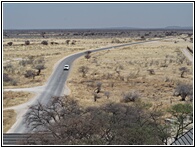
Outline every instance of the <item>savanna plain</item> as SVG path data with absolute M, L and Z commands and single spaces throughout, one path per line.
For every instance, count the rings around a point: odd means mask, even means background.
M 159 111 L 160 115 L 156 121 L 163 125 L 167 120 L 171 126 L 176 115 L 181 113 L 177 111 L 181 107 L 189 107 L 193 111 L 193 66 L 192 61 L 183 54 L 182 49 L 186 49 L 192 56 L 193 50 L 193 43 L 192 30 L 117 30 L 112 30 L 5 30 L 3 41 L 3 131 L 5 134 L 15 122 L 17 115 L 14 109 L 8 109 L 12 107 L 25 103 L 35 96 L 36 92 L 23 91 L 23 88 L 30 88 L 45 85 L 50 76 L 54 70 L 59 61 L 65 57 L 78 52 L 86 52 L 86 55 L 76 59 L 70 69 L 68 78 L 65 85 L 70 89 L 70 93 L 67 97 L 77 102 L 79 106 L 85 109 L 92 108 L 100 108 L 107 104 L 120 104 L 126 106 L 145 106 L 146 112 L 154 112 Z M 96 52 L 91 52 L 91 50 L 102 47 L 108 47 L 122 44 L 147 41 L 155 40 L 155 41 L 138 44 Z M 187 125 L 183 131 L 176 128 L 169 129 L 171 133 L 176 137 L 192 127 L 192 123 Z M 183 124 L 190 121 L 186 118 L 192 116 L 191 110 L 184 120 Z M 14 91 L 15 88 L 21 88 L 21 91 Z M 152 141 L 144 142 L 152 144 Z M 178 134 L 175 133 L 179 130 Z M 6 89 L 10 89 L 8 92 Z

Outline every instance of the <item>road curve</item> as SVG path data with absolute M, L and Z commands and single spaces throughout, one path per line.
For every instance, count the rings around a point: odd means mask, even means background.
M 193 62 L 193 57 L 190 52 L 186 49 L 180 49 L 181 51 L 189 61 Z
M 53 96 L 58 96 L 62 95 L 69 72 L 70 71 L 64 71 L 63 68 L 65 64 L 66 64 L 70 65 L 70 69 L 72 64 L 77 58 L 78 58 L 86 54 L 84 53 L 86 52 L 81 52 L 69 56 L 59 62 L 49 79 L 47 84 L 45 86 L 43 91 L 32 101 L 31 105 L 34 104 L 35 104 L 39 101 L 41 104 L 46 105 Z M 24 122 L 23 115 L 27 112 L 28 108 L 27 106 L 24 112 L 24 109 L 17 118 L 18 118 L 14 125 L 10 128 L 7 133 L 26 133 L 28 132 L 28 128 L 26 127 Z M 157 39 L 155 40 L 143 41 L 131 43 L 124 44 L 112 46 L 110 47 L 99 48 L 94 50 L 90 50 L 91 52 L 95 52 L 99 51 L 112 49 L 121 47 L 128 46 L 136 44 L 140 44 L 150 42 L 162 40 L 164 39 Z

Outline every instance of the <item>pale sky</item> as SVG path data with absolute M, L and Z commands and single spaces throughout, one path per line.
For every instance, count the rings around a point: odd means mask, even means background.
M 150 3 L 148 2 L 144 3 L 138 2 L 140 3 L 110 3 L 112 2 L 106 3 L 83 3 L 85 2 L 79 3 L 45 3 L 47 2 L 41 3 L 15 3 L 3 3 L 3 29 L 64 29 L 87 28 L 97 28 L 120 27 L 159 28 L 169 26 L 193 26 L 193 3 L 159 3 Z

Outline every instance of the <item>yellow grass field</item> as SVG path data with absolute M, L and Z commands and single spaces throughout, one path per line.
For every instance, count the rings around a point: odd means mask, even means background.
M 15 122 L 16 120 L 16 112 L 15 114 L 14 110 L 5 110 L 7 111 L 3 111 L 3 133 L 6 133 Z
M 3 106 L 4 108 L 13 106 L 25 103 L 26 102 L 34 96 L 34 94 L 27 92 L 18 92 L 8 91 L 4 91 L 3 94 Z
M 91 49 L 95 49 L 95 48 L 113 45 L 116 43 L 112 43 L 113 38 L 99 39 L 73 39 L 76 41 L 75 45 L 68 45 L 64 42 L 67 40 L 51 38 L 49 39 L 45 39 L 47 40 L 49 44 L 47 45 L 42 45 L 41 42 L 44 39 L 33 39 L 29 40 L 31 44 L 29 45 L 20 45 L 25 43 L 25 39 L 21 39 L 13 38 L 11 39 L 5 39 L 4 41 L 3 56 L 4 66 L 8 65 L 12 66 L 3 71 L 9 74 L 13 78 L 16 83 L 15 85 L 9 83 L 5 83 L 4 88 L 11 88 L 26 87 L 39 86 L 44 84 L 47 80 L 51 74 L 53 70 L 56 63 L 62 58 L 74 53 Z M 35 62 L 31 64 L 27 64 L 25 67 L 20 64 L 21 60 L 36 61 L 40 60 L 40 59 L 44 60 L 45 69 L 42 70 L 40 75 L 35 77 L 35 79 L 29 78 L 25 78 L 24 75 L 27 70 L 33 70 L 35 73 L 36 71 L 33 66 L 35 66 Z M 120 42 L 130 42 L 131 40 L 126 38 L 122 38 Z M 13 44 L 14 45 L 10 46 L 5 45 L 12 40 Z M 50 42 L 54 42 L 54 41 L 58 43 L 57 45 L 51 45 Z
M 185 41 L 180 38 L 174 38 L 170 39 L 161 41 L 142 44 L 134 45 L 127 47 L 120 48 L 107 51 L 103 51 L 91 54 L 91 58 L 88 60 L 82 57 L 75 61 L 67 83 L 71 91 L 71 96 L 79 101 L 80 105 L 87 107 L 92 106 L 97 106 L 111 102 L 120 102 L 120 101 L 125 93 L 134 91 L 138 93 L 141 101 L 150 103 L 154 106 L 158 105 L 165 109 L 172 105 L 176 103 L 180 103 L 180 97 L 173 96 L 174 89 L 178 83 L 193 83 L 192 64 L 182 54 L 179 49 L 193 46 L 190 42 Z M 93 99 L 94 97 L 94 92 L 96 88 L 96 84 L 99 82 L 103 83 L 102 84 L 101 91 L 98 95 L 98 99 L 95 103 Z M 85 77 L 82 77 L 82 73 L 79 73 L 78 70 L 80 66 L 85 66 L 89 68 L 88 72 L 87 72 Z M 189 72 L 185 73 L 184 78 L 180 77 L 181 73 L 179 70 L 180 67 L 187 67 L 189 70 Z M 149 74 L 149 70 L 153 69 L 154 74 Z M 109 99 L 107 97 L 109 93 Z M 173 42 L 177 41 L 177 43 Z M 182 63 L 180 62 L 182 59 Z
M 129 92 L 135 92 L 140 95 L 139 100 L 150 103 L 154 106 L 160 105 L 164 110 L 174 104 L 181 102 L 179 97 L 172 96 L 174 89 L 178 83 L 192 83 L 193 79 L 193 68 L 191 63 L 182 54 L 179 49 L 189 47 L 193 48 L 193 44 L 188 41 L 183 40 L 182 37 L 177 37 L 171 39 L 148 43 L 129 46 L 90 54 L 92 56 L 88 60 L 83 57 L 76 60 L 72 66 L 67 83 L 67 84 L 71 91 L 71 97 L 77 100 L 82 107 L 98 106 L 112 102 L 121 102 L 123 95 Z M 29 45 L 23 45 L 26 39 L 10 38 L 12 39 L 4 39 L 3 58 L 3 66 L 7 66 L 9 68 L 4 68 L 4 72 L 11 78 L 11 82 L 4 82 L 4 88 L 17 88 L 39 86 L 44 85 L 47 81 L 59 60 L 71 54 L 92 49 L 120 44 L 140 41 L 140 38 L 107 38 L 87 39 L 83 38 L 79 39 L 70 39 L 71 41 L 75 40 L 76 41 L 75 45 L 68 45 L 64 42 L 68 39 L 59 39 L 51 38 L 47 39 L 37 38 L 28 40 L 32 43 Z M 4 92 L 4 96 L 3 107 L 8 107 L 24 103 L 34 96 L 33 94 L 26 92 Z M 15 121 L 16 113 L 12 110 L 6 110 L 3 114 L 4 132 L 8 130 Z M 45 69 L 41 70 L 40 75 L 34 78 L 26 78 L 24 75 L 27 70 L 37 71 L 34 67 L 39 60 L 44 61 Z M 101 92 L 98 94 L 96 103 L 93 99 L 96 89 L 97 83 L 102 83 Z M 84 78 L 78 70 L 80 66 L 85 66 L 89 69 Z M 186 67 L 190 70 L 184 74 L 184 78 L 180 77 L 181 73 L 179 70 L 180 67 Z M 28 61 L 32 61 L 32 63 L 24 65 L 20 64 L 21 60 Z M 47 40 L 50 44 L 44 45 L 40 44 L 42 40 Z M 6 46 L 9 41 L 15 43 L 11 46 Z M 59 44 L 51 45 L 49 42 L 56 42 Z M 150 74 L 149 70 L 153 70 L 154 74 Z M 188 98 L 187 101 L 182 103 L 189 102 Z M 132 104 L 133 102 L 127 103 Z

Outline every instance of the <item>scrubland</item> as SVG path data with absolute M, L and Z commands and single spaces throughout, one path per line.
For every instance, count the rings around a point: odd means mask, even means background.
M 192 45 L 188 42 L 180 38 L 171 39 L 135 45 L 95 53 L 91 53 L 90 60 L 83 57 L 80 58 L 75 61 L 67 83 L 71 91 L 71 96 L 79 101 L 82 106 L 99 106 L 111 102 L 123 102 L 124 96 L 128 93 L 133 93 L 139 96 L 138 99 L 147 103 L 151 103 L 153 107 L 159 105 L 164 110 L 165 110 L 172 105 L 181 102 L 179 97 L 173 96 L 175 87 L 180 83 L 192 83 L 193 79 L 192 71 L 193 72 L 192 63 L 187 59 L 184 56 L 179 49 Z M 185 73 L 182 79 L 181 77 L 181 71 L 178 69 L 185 66 L 189 71 Z M 83 65 L 87 68 L 85 75 L 79 70 Z M 95 93 L 100 86 L 100 93 Z
M 126 102 L 125 98 L 130 93 L 137 100 L 151 104 L 152 108 L 158 106 L 165 112 L 172 105 L 180 103 L 191 103 L 190 98 L 186 97 L 186 101 L 180 101 L 181 98 L 173 95 L 175 87 L 180 83 L 188 84 L 192 84 L 193 80 L 193 67 L 191 62 L 181 53 L 179 49 L 190 47 L 193 50 L 193 43 L 183 33 L 174 33 L 174 37 L 166 40 L 162 40 L 148 43 L 131 45 L 131 46 L 102 51 L 95 53 L 90 53 L 90 58 L 81 57 L 75 61 L 71 68 L 67 84 L 71 91 L 70 97 L 77 100 L 80 105 L 84 107 L 97 106 L 101 106 L 108 103 L 125 103 L 130 106 L 135 101 Z M 66 38 L 52 36 L 43 38 L 39 37 L 18 37 L 17 36 L 5 38 L 3 42 L 3 88 L 16 88 L 40 86 L 45 84 L 59 60 L 71 54 L 101 47 L 110 46 L 120 44 L 160 38 L 164 37 L 163 33 L 159 32 L 156 36 L 156 32 L 140 33 L 137 32 L 130 34 L 123 32 L 118 33 L 126 36 L 119 36 L 115 34 L 110 34 L 106 37 L 102 36 L 96 37 L 86 37 L 84 32 L 81 36 L 74 37 L 74 33 Z M 24 103 L 34 95 L 27 92 L 7 92 L 3 91 L 3 107 L 8 107 Z M 5 110 L 3 113 L 4 132 L 8 130 L 16 120 L 16 113 L 12 110 Z M 183 67 L 188 69 L 181 78 L 182 73 L 179 69 Z M 48 43 L 47 45 L 41 44 L 44 39 Z M 25 45 L 26 40 L 30 41 L 30 45 Z M 14 42 L 10 47 L 8 44 L 9 42 Z

